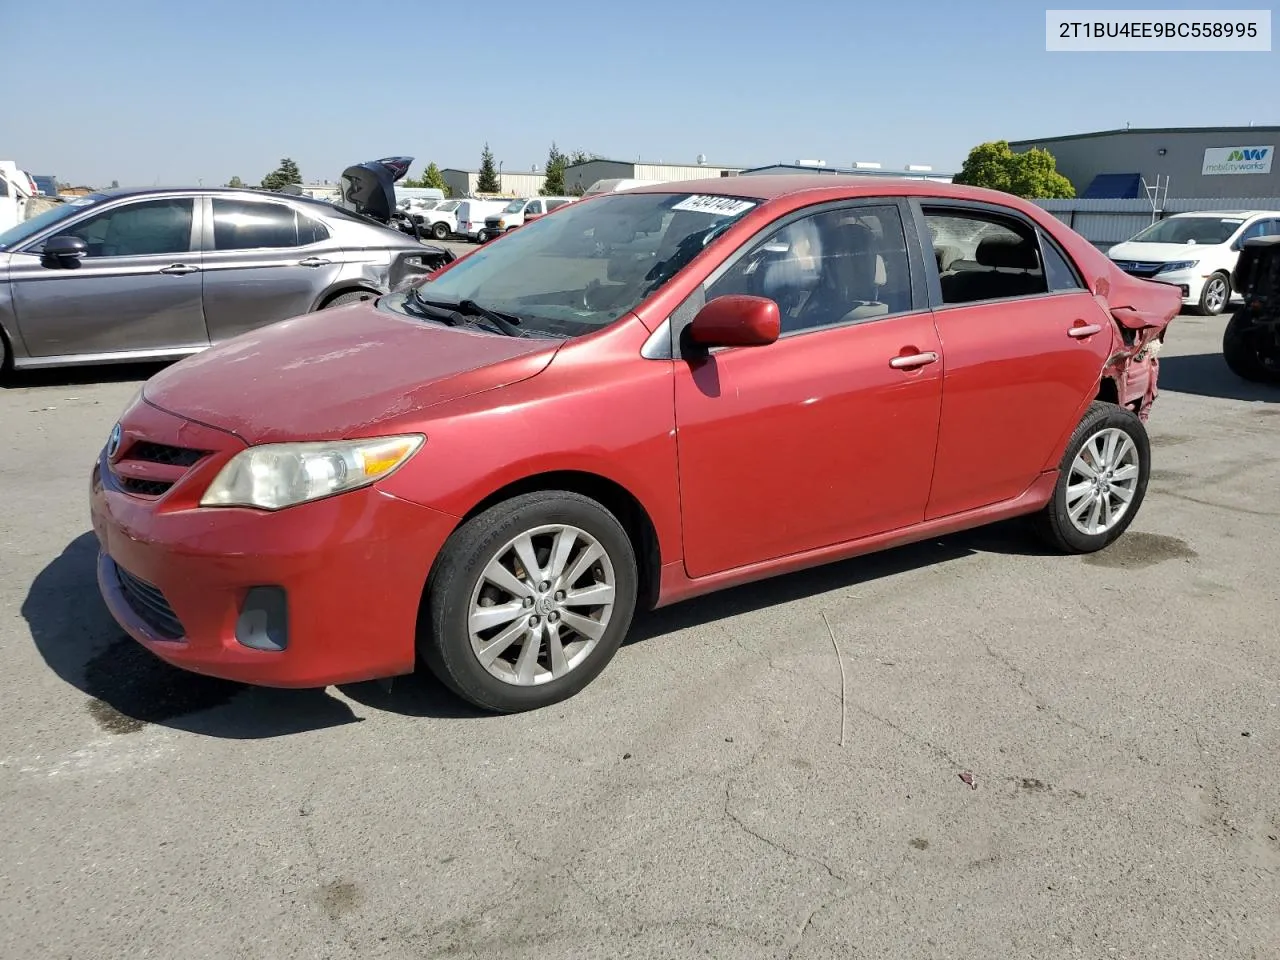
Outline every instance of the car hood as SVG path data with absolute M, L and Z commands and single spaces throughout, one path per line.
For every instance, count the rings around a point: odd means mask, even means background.
M 365 301 L 286 320 L 237 337 L 193 355 L 156 374 L 143 387 L 143 398 L 150 404 L 178 416 L 233 433 L 249 444 L 285 441 L 370 436 L 404 423 L 426 408 L 530 378 L 545 368 L 563 341 L 507 337 L 467 328 L 449 328 L 400 316 Z
M 1111 247 L 1108 251 L 1108 256 L 1114 261 L 1139 261 L 1164 263 L 1185 260 L 1196 260 L 1201 259 L 1218 249 L 1216 245 L 1196 244 L 1177 244 L 1130 242 L 1124 242 Z

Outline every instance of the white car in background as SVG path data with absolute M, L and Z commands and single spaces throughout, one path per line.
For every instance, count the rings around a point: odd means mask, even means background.
M 1173 215 L 1152 224 L 1127 241 L 1112 246 L 1106 253 L 1127 274 L 1180 287 L 1184 304 L 1196 308 L 1201 314 L 1213 316 L 1224 312 L 1232 296 L 1231 276 L 1244 241 L 1258 236 L 1280 235 L 1280 211 L 1200 211 Z
M 462 204 L 460 200 L 421 201 L 415 208 L 412 204 L 407 212 L 420 224 L 423 235 L 438 241 L 443 241 L 458 233 L 457 209 Z

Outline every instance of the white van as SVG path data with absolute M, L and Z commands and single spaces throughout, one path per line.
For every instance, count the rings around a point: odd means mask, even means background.
M 489 200 L 481 199 L 463 199 L 455 212 L 457 220 L 456 233 L 476 242 L 481 242 L 481 235 L 485 229 L 485 219 L 490 216 L 500 216 L 505 207 L 512 201 L 508 199 Z
M 0 232 L 10 229 L 26 219 L 27 201 L 38 194 L 38 190 L 33 180 L 25 171 L 19 169 L 13 161 L 0 161 Z
M 541 197 L 513 199 L 500 213 L 486 216 L 484 234 L 481 238 L 481 242 L 494 238 L 509 230 L 520 227 L 526 222 L 545 214 L 558 207 L 575 199 L 571 197 Z

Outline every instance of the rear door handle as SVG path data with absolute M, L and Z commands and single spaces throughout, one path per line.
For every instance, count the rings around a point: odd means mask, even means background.
M 159 273 L 181 275 L 197 272 L 199 268 L 195 266 L 179 263 L 161 269 Z
M 1101 332 L 1102 326 L 1095 324 L 1090 324 L 1086 325 L 1079 325 L 1071 327 L 1067 332 L 1069 336 L 1077 339 L 1087 337 Z
M 299 265 L 310 267 L 318 267 L 330 264 L 333 261 L 317 257 L 309 257 L 300 261 L 299 260 Z
M 890 366 L 896 369 L 909 369 L 933 363 L 939 359 L 937 352 L 923 352 L 910 355 L 893 357 L 889 362 Z

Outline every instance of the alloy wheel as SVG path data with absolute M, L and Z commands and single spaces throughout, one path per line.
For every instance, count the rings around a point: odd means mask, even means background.
M 467 613 L 471 650 L 486 671 L 503 682 L 518 686 L 531 686 L 559 679 L 582 664 L 603 637 L 612 616 L 617 580 L 609 555 L 597 539 L 579 527 L 562 524 L 542 525 L 512 538 L 497 551 L 484 568 L 472 592 Z
M 1131 437 L 1123 430 L 1113 427 L 1100 430 L 1087 439 L 1072 462 L 1065 491 L 1068 518 L 1076 529 L 1089 536 L 1105 533 L 1114 527 L 1127 512 L 1136 492 L 1140 474 L 1139 452 Z
M 1210 312 L 1216 314 L 1224 308 L 1227 297 L 1227 287 L 1226 282 L 1221 276 L 1213 276 L 1207 281 L 1204 296 L 1204 302 Z

